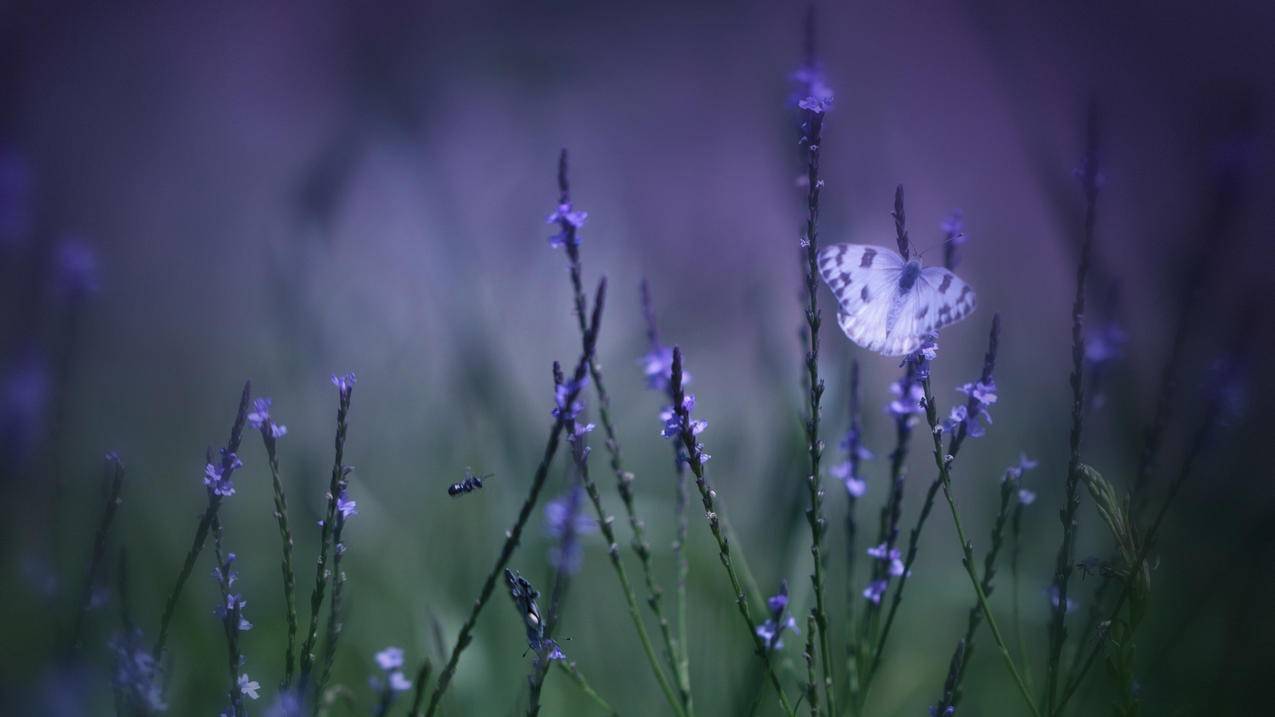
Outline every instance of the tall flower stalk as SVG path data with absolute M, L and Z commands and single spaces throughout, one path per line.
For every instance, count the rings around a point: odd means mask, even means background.
M 671 370 L 671 381 L 674 402 L 669 409 L 665 435 L 681 442 L 686 452 L 686 459 L 701 497 L 709 527 L 719 550 L 719 559 L 727 573 L 738 610 L 754 643 L 755 650 L 765 669 L 785 713 L 791 717 L 795 712 L 774 669 L 767 643 L 755 629 L 752 612 L 732 559 L 730 545 L 723 531 L 722 522 L 716 507 L 716 492 L 707 481 L 704 464 L 708 457 L 697 437 L 706 425 L 701 421 L 694 421 L 689 417 L 694 400 L 683 391 L 682 354 L 680 348 L 674 346 Z
M 541 460 L 534 473 L 528 493 L 498 555 L 492 570 L 487 576 L 441 672 L 425 712 L 426 717 L 434 715 L 451 682 L 461 655 L 472 640 L 472 634 L 480 615 L 490 598 L 496 585 L 520 541 L 522 532 L 538 501 L 566 424 L 563 412 L 555 408 L 555 420 L 546 443 Z M 584 348 L 570 380 L 565 384 L 557 400 L 558 406 L 572 406 L 577 401 L 588 375 L 588 366 L 593 359 L 601 321 L 605 292 L 605 281 L 599 283 Z
M 1011 655 L 998 624 L 991 610 L 976 567 L 972 544 L 968 539 L 961 523 L 958 509 L 951 488 L 950 461 L 944 453 L 938 416 L 928 376 L 921 381 L 924 394 L 925 413 L 932 437 L 934 461 L 942 482 L 942 489 L 951 513 L 963 554 L 962 562 L 975 592 L 979 608 L 987 622 L 1002 658 L 1031 714 L 1035 717 L 1040 717 L 1041 713 Z
M 206 542 L 210 530 L 217 517 L 223 498 L 234 493 L 231 475 L 242 465 L 237 457 L 249 408 L 251 386 L 250 382 L 245 382 L 241 395 L 235 419 L 226 446 L 221 450 L 219 463 L 208 462 L 205 469 L 206 507 L 197 525 L 194 537 L 172 589 L 165 603 L 156 640 L 151 653 L 156 660 L 162 658 L 172 620 L 185 585 Z
M 269 398 L 258 398 L 254 403 L 254 410 L 248 417 L 250 423 L 260 432 L 266 453 L 271 474 L 273 497 L 273 511 L 280 537 L 282 553 L 281 569 L 287 626 L 287 633 L 284 658 L 284 676 L 280 687 L 286 691 L 293 681 L 296 661 L 296 640 L 299 627 L 295 599 L 295 570 L 293 564 L 294 543 L 289 524 L 287 498 L 280 475 L 277 440 L 287 434 L 286 427 L 274 421 L 270 413 L 271 402 Z
M 809 471 L 806 478 L 809 496 L 807 519 L 810 528 L 813 569 L 811 580 L 815 596 L 814 617 L 818 632 L 819 655 L 825 700 L 829 714 L 837 714 L 834 691 L 833 667 L 827 634 L 829 629 L 825 598 L 822 542 L 827 526 L 822 514 L 823 491 L 821 485 L 820 465 L 823 445 L 819 435 L 822 397 L 825 387 L 818 370 L 820 342 L 821 314 L 818 304 L 819 271 L 818 266 L 818 229 L 821 192 L 824 184 L 820 174 L 823 121 L 832 104 L 832 95 L 826 92 L 812 93 L 798 103 L 803 113 L 801 142 L 806 148 L 806 220 L 800 244 L 806 254 L 803 268 L 805 292 L 805 373 L 803 384 L 808 391 L 805 422 L 806 439 L 809 458 Z M 808 71 L 813 72 L 813 10 L 807 18 Z
M 80 593 L 69 641 L 69 649 L 74 651 L 81 649 L 84 620 L 90 608 L 94 591 L 101 572 L 110 531 L 122 501 L 122 492 L 125 469 L 117 453 L 111 452 L 105 456 L 106 468 L 109 475 L 109 484 L 106 501 L 95 534 L 84 585 Z
M 968 384 L 962 390 L 969 395 L 966 402 L 947 424 L 949 437 L 947 455 L 955 459 L 971 430 L 980 431 L 979 424 L 980 416 L 985 414 L 987 404 L 996 399 L 994 373 L 999 345 L 1000 322 L 998 314 L 994 314 L 981 373 L 977 384 Z M 866 683 L 870 684 L 883 659 L 884 651 L 914 563 L 918 554 L 921 534 L 932 511 L 937 493 L 942 485 L 941 476 L 936 476 L 928 488 L 915 524 L 910 533 L 904 566 L 893 595 L 889 610 L 874 651 L 872 666 Z
M 327 502 L 323 520 L 320 525 L 320 545 L 310 603 L 311 610 L 305 640 L 301 648 L 297 694 L 304 695 L 315 665 L 320 615 L 331 573 L 328 563 L 332 547 L 332 536 L 339 513 L 338 503 L 342 496 L 345 478 L 344 449 L 348 426 L 348 417 L 354 384 L 356 380 L 352 373 L 339 377 L 333 374 L 331 381 L 338 390 L 337 426 L 334 441 L 334 460 L 326 496 Z M 316 705 L 320 695 L 316 692 Z
M 1066 621 L 1069 581 L 1074 568 L 1075 541 L 1078 530 L 1078 519 L 1081 452 L 1085 412 L 1084 385 L 1086 284 L 1090 267 L 1096 220 L 1096 205 L 1101 183 L 1097 118 L 1091 110 L 1087 126 L 1087 138 L 1084 162 L 1078 172 L 1085 198 L 1083 233 L 1076 276 L 1076 289 L 1072 313 L 1072 368 L 1070 378 L 1072 401 L 1069 455 L 1065 486 L 1065 499 L 1060 515 L 1063 530 L 1061 543 L 1056 557 L 1053 582 L 1058 598 L 1053 607 L 1049 630 L 1049 647 L 1044 705 L 1047 713 L 1053 713 L 1059 678 L 1061 656 L 1067 636 Z
M 672 545 L 676 567 L 674 610 L 677 634 L 675 645 L 678 649 L 676 672 L 680 683 L 684 681 L 689 689 L 689 661 L 687 631 L 687 586 L 689 574 L 689 563 L 686 544 L 689 528 L 689 483 L 683 451 L 675 442 L 673 448 L 676 493 L 674 510 L 675 522 L 675 537 Z M 668 398 L 669 405 L 673 405 L 671 374 L 672 350 L 661 342 L 648 283 L 644 278 L 640 285 L 640 301 L 645 324 L 649 349 L 643 360 L 648 387 L 662 391 Z M 687 383 L 689 375 L 684 372 L 683 381 Z

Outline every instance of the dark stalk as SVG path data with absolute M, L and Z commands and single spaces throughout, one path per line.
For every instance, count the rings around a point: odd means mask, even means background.
M 873 665 L 868 675 L 869 685 L 882 660 L 885 647 L 913 566 L 918 554 L 920 537 L 933 508 L 936 496 L 942 484 L 941 477 L 937 475 L 927 489 L 924 501 L 916 522 L 909 535 L 908 547 L 904 561 L 904 571 L 894 592 L 889 610 L 874 653 Z M 1000 322 L 998 313 L 993 316 L 980 382 L 988 385 L 993 379 L 999 343 Z M 955 459 L 968 435 L 969 422 L 975 420 L 975 412 L 979 407 L 972 393 L 966 401 L 967 420 L 961 423 L 949 439 L 947 454 Z
M 674 645 L 678 648 L 677 663 L 675 668 L 680 690 L 683 681 L 689 690 L 689 659 L 687 639 L 687 587 L 689 571 L 686 543 L 689 531 L 689 483 L 684 456 L 678 444 L 674 443 L 673 448 L 676 486 L 675 507 L 675 518 L 676 532 L 672 548 L 676 567 L 675 594 L 675 616 L 677 635 Z M 640 285 L 640 297 L 650 350 L 654 352 L 664 348 L 660 341 L 648 283 L 644 278 Z M 666 394 L 672 406 L 673 396 L 670 382 L 666 387 Z
M 341 566 L 345 550 L 342 536 L 346 521 L 345 516 L 338 511 L 335 518 L 336 522 L 332 534 L 333 552 L 331 578 L 331 588 L 332 596 L 330 604 L 326 629 L 322 671 L 315 687 L 316 695 L 322 694 L 330 678 L 335 658 L 336 649 L 343 627 L 342 621 L 346 576 Z M 347 480 L 343 477 L 340 482 L 339 491 L 346 491 Z M 343 476 L 351 472 L 348 466 L 343 468 Z
M 861 460 L 859 448 L 862 437 L 862 422 L 860 376 L 860 365 L 857 359 L 852 361 L 849 394 L 849 422 L 847 459 L 850 465 L 850 475 L 859 477 Z M 845 520 L 848 597 L 848 621 L 853 619 L 855 603 L 861 598 L 853 580 L 855 563 L 858 551 L 856 547 L 857 527 L 855 512 L 857 505 L 857 498 L 847 490 L 847 511 Z
M 1212 442 L 1219 423 L 1223 408 L 1221 396 L 1215 395 L 1205 408 L 1200 424 L 1191 439 L 1178 471 L 1150 527 L 1141 541 L 1137 556 L 1121 583 L 1121 589 L 1109 614 L 1109 621 L 1114 623 L 1133 591 L 1133 586 L 1143 572 L 1143 568 L 1152 551 L 1165 518 L 1185 483 L 1191 476 L 1200 457 Z M 1095 641 L 1079 671 L 1071 676 L 1052 714 L 1062 714 L 1064 708 L 1081 684 L 1096 658 L 1106 644 L 1105 640 L 1100 639 Z M 1245 337 L 1236 342 L 1241 344 Z
M 1021 544 L 1023 503 L 1021 501 L 1015 504 L 1011 520 L 1012 539 L 1010 560 L 1011 578 L 1011 586 L 1012 618 L 1017 649 L 1023 666 L 1023 671 L 1030 689 L 1032 672 L 1029 660 L 1029 655 L 1024 643 L 1021 621 L 1020 598 L 1020 574 L 1019 567 Z
M 806 666 L 806 676 L 805 695 L 809 708 L 811 717 L 819 717 L 819 709 L 817 680 L 815 670 L 815 645 L 816 619 L 813 612 L 807 616 L 807 634 L 805 648 L 803 655 Z
M 329 556 L 333 541 L 332 537 L 338 515 L 337 504 L 345 475 L 343 456 L 353 387 L 353 381 L 336 381 L 339 397 L 334 444 L 334 460 L 326 496 L 327 502 L 324 520 L 321 524 L 319 553 L 310 603 L 311 610 L 305 639 L 301 649 L 297 695 L 304 696 L 316 659 L 315 650 L 317 646 L 320 616 L 330 574 L 328 566 Z M 321 695 L 316 691 L 315 706 L 319 704 Z
M 90 605 L 94 586 L 101 570 L 110 531 L 122 500 L 121 496 L 124 476 L 124 467 L 115 453 L 109 453 L 106 458 L 106 467 L 110 475 L 110 482 L 106 501 L 96 530 L 87 573 L 75 614 L 69 647 L 70 652 L 78 651 L 82 646 L 83 624 Z
M 267 453 L 269 468 L 271 473 L 274 509 L 273 513 L 277 523 L 282 547 L 282 557 L 281 568 L 287 624 L 287 639 L 284 658 L 284 677 L 280 688 L 287 691 L 294 677 L 296 640 L 299 627 L 295 599 L 295 572 L 293 564 L 294 545 L 288 519 L 288 508 L 286 495 L 280 476 L 277 443 L 271 428 L 270 421 L 263 421 L 260 428 L 263 443 Z
M 955 707 L 958 697 L 960 680 L 966 664 L 968 664 L 966 652 L 966 640 L 959 640 L 949 664 L 949 670 L 946 676 L 942 695 L 937 705 L 931 708 L 931 716 L 936 717 L 951 717 L 955 712 Z
M 674 401 L 673 408 L 680 422 L 680 439 L 686 451 L 687 460 L 701 497 L 709 527 L 719 549 L 719 559 L 727 573 L 738 610 L 753 641 L 756 653 L 761 661 L 776 692 L 784 713 L 792 717 L 795 712 L 785 693 L 773 666 L 765 642 L 757 634 L 748 601 L 733 562 L 729 543 L 723 531 L 723 525 L 716 506 L 716 492 L 709 484 L 705 475 L 701 448 L 693 433 L 683 387 L 682 354 L 680 348 L 675 346 L 673 352 L 671 380 Z
M 432 668 L 432 664 L 428 657 L 424 658 L 415 678 L 414 691 L 413 698 L 408 711 L 408 717 L 419 717 L 426 692 L 426 687 Z
M 1096 203 L 1099 191 L 1099 144 L 1097 120 L 1091 107 L 1087 130 L 1087 145 L 1081 180 L 1085 198 L 1084 226 L 1072 313 L 1072 368 L 1070 379 L 1072 394 L 1071 423 L 1065 501 L 1059 516 L 1063 530 L 1062 541 L 1057 554 L 1053 583 L 1057 590 L 1058 600 L 1053 609 L 1049 632 L 1049 648 L 1046 689 L 1044 702 L 1047 714 L 1053 714 L 1062 653 L 1067 636 L 1065 621 L 1069 581 L 1074 568 L 1075 537 L 1078 531 L 1077 514 L 1080 502 L 1079 485 L 1079 471 L 1085 412 L 1084 385 L 1085 329 L 1085 297 L 1096 222 Z
M 1042 716 L 1015 664 L 992 612 L 977 572 L 972 545 L 963 529 L 955 499 L 951 490 L 951 463 L 944 455 L 941 433 L 937 429 L 939 425 L 938 415 L 928 376 L 922 382 L 926 416 L 933 442 L 933 457 L 941 478 L 944 495 L 949 507 L 962 550 L 962 564 L 966 571 L 976 595 L 978 603 L 991 631 L 1002 658 L 1031 714 L 1035 717 Z
M 1020 484 L 1020 479 L 1008 472 L 1002 481 L 1000 493 L 1000 504 L 991 533 L 991 545 L 984 558 L 983 573 L 981 585 L 984 596 L 990 596 L 993 592 L 997 560 L 1004 541 L 1004 530 L 1011 514 L 1010 505 L 1017 502 L 1017 494 Z M 962 684 L 975 646 L 975 636 L 982 620 L 981 607 L 976 603 L 968 612 L 966 631 L 961 642 L 963 653 L 956 678 L 951 688 L 952 698 L 947 704 L 954 707 L 959 703 L 962 696 Z
M 172 620 L 181 595 L 207 539 L 210 528 L 217 518 L 222 498 L 210 488 L 206 490 L 207 504 L 197 526 L 193 540 L 174 585 L 166 600 L 155 645 L 152 652 L 157 661 L 161 660 Z M 228 478 L 234 472 L 234 461 L 240 446 L 250 400 L 251 382 L 245 382 L 237 412 L 228 441 L 222 454 L 222 475 Z
M 547 478 L 550 466 L 557 450 L 566 422 L 559 416 L 553 424 L 540 462 L 535 471 L 528 494 L 511 529 L 506 534 L 506 539 L 491 571 L 487 576 L 464 624 L 433 691 L 425 713 L 427 717 L 434 715 L 444 694 L 449 686 L 461 655 L 471 641 L 478 618 L 493 593 L 496 582 L 501 576 L 520 540 L 521 534 L 536 504 Z M 588 374 L 588 367 L 593 358 L 601 321 L 605 281 L 599 284 L 599 295 L 595 302 L 586 344 L 573 374 L 572 383 L 564 404 L 569 406 L 578 399 L 581 384 Z
M 214 552 L 220 576 L 218 580 L 222 607 L 224 613 L 222 617 L 223 631 L 227 641 L 230 685 L 228 693 L 232 709 L 233 717 L 242 717 L 246 714 L 239 682 L 239 669 L 242 662 L 242 655 L 239 645 L 240 624 L 242 616 L 239 601 L 231 599 L 230 586 L 231 565 L 234 561 L 223 556 L 223 528 L 218 517 L 214 518 L 212 528 L 214 539 Z
M 821 401 L 825 386 L 818 372 L 821 314 L 818 304 L 818 223 L 823 182 L 820 177 L 820 161 L 824 112 L 808 109 L 804 111 L 803 136 L 807 149 L 806 177 L 808 182 L 807 213 L 802 244 L 805 250 L 804 277 L 806 300 L 805 311 L 807 344 L 804 359 L 806 374 L 803 380 L 808 392 L 808 401 L 805 428 L 809 458 L 809 472 L 806 479 L 810 501 L 807 517 L 811 533 L 811 552 L 813 563 L 812 583 L 815 596 L 814 616 L 819 635 L 819 652 L 825 697 L 829 714 L 836 714 L 833 667 L 828 638 L 828 616 L 825 604 L 822 540 L 828 529 L 822 514 L 823 490 L 820 483 L 820 464 L 824 447 L 819 435 L 821 412 Z

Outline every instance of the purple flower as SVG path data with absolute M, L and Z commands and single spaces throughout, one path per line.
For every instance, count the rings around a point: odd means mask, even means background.
M 1059 605 L 1059 590 L 1057 584 L 1051 584 L 1045 591 L 1049 599 L 1051 605 L 1056 609 Z M 1066 613 L 1071 613 L 1078 607 L 1078 603 L 1069 596 L 1066 601 Z
M 69 237 L 64 239 L 57 245 L 55 260 L 55 285 L 60 297 L 75 299 L 96 293 L 99 288 L 99 278 L 97 256 L 93 248 L 79 237 Z
M 1038 461 L 1031 459 L 1024 453 L 1021 453 L 1017 464 L 1008 468 L 1006 472 L 1007 476 L 1015 480 L 1019 480 L 1025 472 L 1034 469 L 1039 465 Z
M 832 108 L 834 98 L 831 92 L 821 96 L 811 95 L 799 101 L 798 106 L 803 109 L 819 114 L 825 113 Z
M 973 438 L 982 437 L 986 432 L 985 424 L 993 423 L 986 407 L 997 402 L 998 398 L 997 388 L 994 379 L 990 379 L 985 383 L 981 381 L 960 386 L 956 390 L 970 397 L 966 404 L 953 407 L 949 417 L 944 422 L 943 426 L 945 431 L 954 431 L 964 423 L 969 436 Z
M 334 374 L 331 375 L 330 381 L 334 386 L 338 388 L 339 393 L 344 397 L 348 396 L 352 390 L 357 380 L 356 376 L 352 371 L 341 376 Z
M 672 361 L 672 348 L 660 345 L 656 345 L 641 359 L 648 388 L 664 392 L 668 391 L 671 379 Z M 691 381 L 691 374 L 684 370 L 682 382 L 683 386 L 689 385 Z
M 957 207 L 940 224 L 941 231 L 945 234 L 946 240 L 959 245 L 965 243 L 968 239 L 965 230 L 963 211 Z
M 1124 349 L 1128 341 L 1128 335 L 1120 324 L 1112 320 L 1102 325 L 1095 331 L 1086 337 L 1085 350 L 1085 360 L 1092 366 L 1104 365 L 1121 359 L 1124 355 Z
M 238 579 L 238 574 L 231 567 L 237 559 L 236 554 L 232 552 L 227 555 L 225 564 L 214 568 L 212 572 L 213 578 L 226 589 L 229 590 Z
M 895 577 L 902 576 L 906 567 L 901 560 L 901 554 L 899 549 L 895 548 L 887 548 L 886 544 L 883 543 L 877 546 L 868 548 L 866 552 L 869 556 L 881 561 L 885 561 L 889 563 L 888 574 Z
M 866 492 L 866 482 L 853 474 L 853 463 L 848 460 L 838 464 L 834 465 L 829 468 L 829 472 L 831 476 L 842 481 L 849 495 L 857 499 L 863 496 Z
M 565 494 L 547 503 L 544 512 L 546 534 L 555 542 L 549 553 L 550 564 L 556 569 L 571 574 L 578 573 L 582 563 L 582 547 L 579 540 L 580 535 L 596 531 L 597 527 L 595 521 L 582 514 L 583 498 L 583 487 L 577 483 Z
M 214 614 L 224 622 L 228 620 L 232 614 L 238 616 L 237 630 L 241 632 L 250 630 L 253 626 L 243 615 L 243 610 L 248 603 L 239 594 L 227 594 L 224 604 L 220 605 L 214 610 Z
M 380 651 L 375 654 L 375 659 L 380 669 L 387 672 L 401 668 L 404 663 L 404 650 L 398 647 L 390 646 Z
M 570 202 L 565 202 L 558 205 L 554 212 L 547 217 L 547 223 L 551 224 L 558 223 L 563 231 L 552 236 L 548 240 L 551 247 L 557 248 L 569 244 L 578 245 L 581 240 L 576 230 L 582 227 L 587 219 L 589 213 L 582 211 L 574 211 Z
M 921 385 L 906 378 L 893 383 L 890 388 L 894 398 L 887 407 L 888 412 L 897 419 L 904 419 L 924 412 L 922 404 L 924 397 L 924 392 Z
M 834 94 L 827 82 L 821 68 L 816 65 L 809 64 L 796 70 L 792 77 L 797 86 L 798 107 L 818 114 L 822 114 L 831 109 L 834 99 Z
M 336 503 L 336 509 L 344 521 L 358 514 L 357 502 L 348 498 L 347 491 L 343 489 L 338 496 Z
M 144 646 L 140 630 L 134 630 L 126 634 L 117 636 L 110 641 L 109 645 L 115 656 L 115 668 L 113 678 L 116 687 L 126 694 L 141 707 L 152 712 L 160 712 L 168 709 L 163 697 L 163 682 L 161 668 L 148 649 Z
M 287 434 L 287 427 L 274 422 L 270 414 L 270 408 L 273 401 L 269 398 L 265 397 L 254 399 L 254 410 L 247 414 L 247 421 L 254 429 L 261 430 L 267 426 L 273 438 L 281 438 Z
M 394 692 L 404 692 L 412 688 L 412 682 L 406 678 L 402 671 L 394 671 L 389 674 L 388 679 L 388 687 Z
M 1025 506 L 1031 505 L 1036 499 L 1036 493 L 1027 489 L 1019 489 L 1018 494 L 1019 503 Z
M 760 625 L 756 627 L 755 633 L 763 642 L 767 651 L 783 649 L 783 643 L 781 637 L 784 631 L 789 630 L 795 633 L 799 633 L 795 619 L 790 615 L 785 615 L 789 602 L 787 581 L 782 581 L 779 592 L 767 599 L 767 605 L 769 612 L 769 617 Z
M 235 453 L 226 454 L 225 449 L 221 449 L 222 460 L 221 464 L 207 463 L 205 468 L 203 482 L 214 495 L 228 497 L 235 495 L 235 488 L 231 478 L 234 471 L 242 467 L 243 464 Z
M 239 676 L 238 683 L 241 693 L 253 700 L 259 699 L 259 694 L 260 686 L 259 682 L 252 680 L 245 672 Z
M 874 604 L 880 604 L 882 597 L 888 586 L 888 581 L 884 579 L 877 579 L 870 582 L 864 590 L 862 594 L 866 599 Z
M 583 401 L 578 397 L 588 383 L 588 377 L 584 376 L 579 381 L 569 380 L 555 386 L 555 405 L 550 414 L 563 421 L 574 421 L 584 407 Z

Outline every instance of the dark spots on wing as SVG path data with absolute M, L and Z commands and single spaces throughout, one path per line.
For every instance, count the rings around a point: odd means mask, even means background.
M 949 274 L 945 274 L 941 283 L 938 288 L 938 292 L 941 294 L 945 293 L 951 285 L 953 279 L 953 275 Z
M 921 320 L 928 314 L 929 306 L 924 306 L 915 316 L 916 320 Z
M 972 289 L 967 285 L 962 288 L 962 290 L 957 298 L 957 302 L 961 303 L 965 301 L 967 296 L 972 293 Z M 949 277 L 945 277 L 945 282 Z
M 874 249 L 869 248 L 865 250 L 862 256 L 860 264 L 860 268 L 870 268 L 877 253 Z
M 862 302 L 866 303 L 870 302 L 870 295 L 866 284 L 862 289 L 860 293 L 860 298 Z
M 953 321 L 952 311 L 952 307 L 946 303 L 939 309 L 938 316 L 939 323 L 947 323 Z

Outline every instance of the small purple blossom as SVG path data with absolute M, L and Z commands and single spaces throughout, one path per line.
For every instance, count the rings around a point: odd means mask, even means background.
M 556 569 L 571 574 L 578 573 L 582 563 L 582 547 L 578 536 L 597 531 L 596 522 L 582 513 L 584 488 L 577 483 L 565 494 L 547 503 L 544 510 L 545 532 L 554 542 L 549 553 L 550 564 Z
M 990 379 L 985 383 L 981 381 L 963 384 L 955 389 L 969 397 L 966 404 L 954 406 L 943 425 L 944 431 L 955 432 L 961 425 L 965 425 L 968 435 L 973 438 L 983 437 L 986 432 L 985 424 L 992 424 L 992 419 L 986 407 L 999 401 L 995 379 Z
M 571 202 L 562 202 L 547 218 L 547 223 L 552 224 L 556 223 L 561 226 L 562 231 L 550 237 L 548 241 L 551 247 L 558 248 L 564 246 L 569 243 L 578 246 L 581 240 L 576 230 L 580 229 L 586 222 L 589 213 L 582 211 L 574 211 Z
M 224 622 L 233 614 L 238 616 L 237 630 L 241 632 L 251 630 L 253 626 L 251 622 L 246 619 L 243 614 L 243 609 L 247 606 L 247 601 L 237 594 L 227 594 L 224 604 L 218 606 L 214 612 L 215 615 Z
M 227 556 L 224 564 L 213 569 L 212 574 L 213 578 L 228 591 L 238 579 L 238 574 L 231 568 L 238 557 L 231 551 Z
M 1055 608 L 1059 607 L 1059 589 L 1057 584 L 1051 584 L 1045 591 L 1049 599 L 1051 606 Z M 1066 613 L 1073 613 L 1079 604 L 1069 596 L 1066 601 Z
M 254 429 L 261 430 L 268 428 L 272 437 L 277 439 L 287 435 L 287 427 L 274 422 L 270 414 L 270 410 L 272 402 L 271 398 L 255 398 L 253 410 L 247 414 L 247 421 Z
M 901 559 L 901 551 L 897 548 L 891 548 L 887 549 L 887 545 L 883 543 L 877 546 L 868 548 L 866 551 L 867 555 L 881 561 L 889 563 L 888 574 L 895 577 L 902 576 L 904 572 L 905 567 Z
M 143 644 L 141 632 L 137 629 L 125 634 L 116 636 L 109 644 L 115 658 L 115 668 L 113 679 L 115 686 L 126 694 L 142 708 L 154 712 L 161 712 L 167 709 L 163 694 L 163 676 L 160 666 L 151 653 Z
M 769 612 L 768 618 L 760 625 L 756 627 L 755 633 L 763 642 L 767 651 L 779 650 L 783 648 L 782 634 L 787 630 L 800 634 L 794 617 L 790 615 L 785 615 L 789 602 L 787 581 L 782 581 L 779 592 L 767 599 L 767 605 Z
M 404 692 L 412 688 L 412 682 L 408 680 L 402 671 L 394 671 L 389 674 L 388 679 L 388 685 L 390 690 L 394 692 Z
M 853 474 L 853 463 L 848 460 L 841 463 L 834 465 L 829 468 L 829 474 L 842 482 L 850 496 L 857 499 L 863 496 L 866 492 L 866 482 Z
M 390 646 L 380 651 L 375 654 L 375 659 L 381 670 L 386 671 L 396 670 L 402 667 L 404 663 L 404 650 L 398 647 Z
M 924 411 L 922 404 L 924 399 L 924 392 L 921 385 L 905 378 L 893 383 L 889 389 L 894 397 L 887 407 L 888 412 L 897 419 L 909 418 Z
M 579 381 L 569 380 L 555 386 L 555 405 L 550 414 L 563 421 L 574 421 L 584 407 L 583 401 L 579 397 L 581 393 L 588 383 L 588 377 L 584 376 Z
M 1128 334 L 1118 322 L 1113 320 L 1105 323 L 1085 337 L 1085 360 L 1092 366 L 1104 365 L 1123 358 L 1125 347 L 1128 342 Z
M 1036 493 L 1027 489 L 1019 489 L 1018 494 L 1019 503 L 1024 506 L 1030 506 L 1036 499 Z
M 358 515 L 357 502 L 349 498 L 347 491 L 343 489 L 338 496 L 336 503 L 336 509 L 343 520 L 347 520 L 351 517 Z
M 662 345 L 655 345 L 641 360 L 648 388 L 664 392 L 668 391 L 671 379 L 672 363 L 672 349 Z M 691 374 L 683 370 L 683 386 L 689 385 L 691 381 Z
M 964 223 L 963 210 L 956 208 L 940 224 L 941 231 L 945 234 L 946 240 L 959 245 L 965 243 L 968 239 L 968 235 L 965 234 L 965 227 Z
M 888 581 L 885 579 L 877 579 L 870 582 L 863 592 L 863 596 L 870 602 L 879 605 L 884 594 L 888 586 Z
M 236 492 L 232 479 L 233 472 L 244 465 L 235 453 L 226 454 L 225 449 L 221 449 L 222 459 L 220 464 L 209 462 L 205 467 L 203 482 L 214 495 L 225 497 L 233 496 Z
M 260 686 L 259 682 L 252 680 L 245 672 L 239 676 L 238 683 L 241 694 L 246 696 L 253 700 L 259 699 L 259 694 Z
M 330 380 L 333 386 L 337 387 L 340 394 L 344 397 L 349 395 L 357 381 L 356 375 L 352 371 L 340 376 L 332 374 Z

